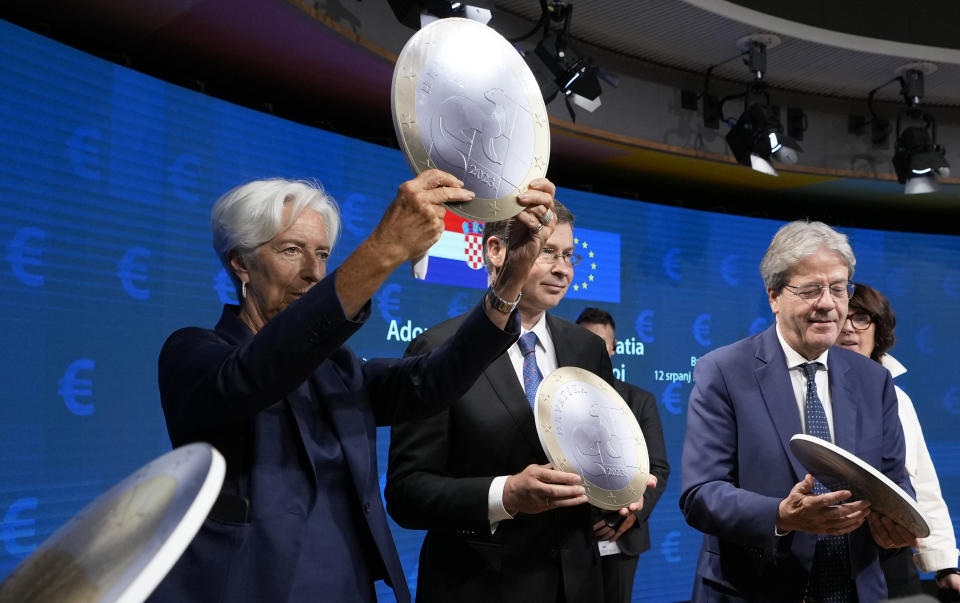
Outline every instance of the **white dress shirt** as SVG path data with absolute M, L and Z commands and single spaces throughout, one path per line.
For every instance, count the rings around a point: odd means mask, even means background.
M 535 352 L 537 363 L 541 373 L 545 377 L 551 374 L 557 367 L 556 352 L 546 321 L 546 314 L 545 312 L 531 330 L 521 328 L 521 336 L 531 331 L 535 333 L 537 337 Z M 503 505 L 503 490 L 507 476 L 497 476 L 491 484 L 488 493 L 488 516 L 491 526 L 491 534 L 495 531 L 497 522 L 514 518 L 505 509 Z M 523 388 L 523 355 L 517 342 L 508 348 L 507 353 L 517 375 L 519 382 Z
M 820 362 L 816 375 L 816 382 L 817 392 L 823 407 L 826 417 L 831 437 L 831 441 L 835 440 L 835 436 L 827 364 L 829 349 L 813 360 L 807 360 L 789 346 L 783 337 L 777 324 L 776 330 L 777 335 L 784 352 L 801 420 L 802 430 L 806 433 L 805 401 L 807 384 L 805 375 L 800 365 L 810 362 Z

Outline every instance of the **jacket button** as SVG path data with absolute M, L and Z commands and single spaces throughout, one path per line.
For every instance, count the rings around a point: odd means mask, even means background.
M 371 503 L 367 502 L 363 504 L 363 509 L 365 514 L 369 514 L 371 510 Z
M 551 558 L 555 558 L 558 556 L 558 552 L 556 548 L 551 548 L 549 552 L 549 557 Z

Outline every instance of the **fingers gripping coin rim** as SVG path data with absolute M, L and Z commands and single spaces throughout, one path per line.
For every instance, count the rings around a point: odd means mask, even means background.
M 567 366 L 559 368 L 543 379 L 536 394 L 534 414 L 538 435 L 547 457 L 557 470 L 580 474 L 589 502 L 599 508 L 613 511 L 622 508 L 640 499 L 645 491 L 649 474 L 649 458 L 644 437 L 634 414 L 613 387 L 592 372 L 576 367 Z M 601 391 L 609 401 L 620 407 L 623 419 L 620 427 L 626 428 L 630 437 L 637 442 L 638 467 L 627 486 L 619 490 L 607 490 L 592 482 L 577 470 L 577 466 L 566 457 L 559 441 L 553 417 L 555 398 L 561 387 L 572 381 L 581 381 Z

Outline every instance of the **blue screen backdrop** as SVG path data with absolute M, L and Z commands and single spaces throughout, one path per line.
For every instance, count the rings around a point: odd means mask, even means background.
M 0 21 L 0 320 L 3 343 L 0 360 L 0 579 L 85 504 L 139 467 L 169 449 L 156 387 L 156 357 L 167 334 L 184 325 L 212 326 L 234 293 L 211 248 L 208 219 L 211 203 L 225 190 L 253 178 L 277 176 L 318 179 L 339 202 L 344 229 L 330 265 L 335 267 L 370 232 L 410 169 L 399 152 L 265 115 L 189 91 L 93 57 Z M 587 305 L 598 305 L 615 315 L 621 345 L 613 365 L 622 378 L 652 391 L 657 398 L 674 473 L 652 521 L 653 548 L 640 558 L 635 601 L 680 601 L 689 596 L 700 535 L 685 525 L 677 506 L 681 444 L 694 363 L 703 353 L 766 328 L 773 320 L 756 266 L 779 222 L 668 207 L 561 189 L 557 196 L 577 214 L 577 243 L 586 258 L 557 314 L 573 319 Z M 858 260 L 856 278 L 886 293 L 898 314 L 898 342 L 893 352 L 911 371 L 897 380 L 915 402 L 948 502 L 960 511 L 960 376 L 952 343 L 960 330 L 960 237 L 849 229 Z M 348 342 L 361 356 L 400 356 L 414 332 L 469 309 L 480 297 L 481 289 L 414 281 L 405 268 L 396 272 L 374 297 L 371 320 Z M 415 586 L 420 533 L 393 528 L 411 586 Z M 389 431 L 380 430 L 380 475 L 385 475 Z

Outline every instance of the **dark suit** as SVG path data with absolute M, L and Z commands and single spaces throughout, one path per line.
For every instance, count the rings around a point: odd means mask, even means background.
M 605 594 L 604 600 L 608 603 L 619 602 L 627 603 L 631 600 L 634 577 L 638 563 L 638 555 L 650 549 L 650 535 L 648 521 L 650 515 L 665 489 L 670 469 L 667 459 L 663 433 L 655 398 L 650 392 L 617 379 L 614 384 L 615 389 L 627 403 L 637 419 L 646 443 L 650 465 L 650 473 L 657 477 L 657 488 L 647 488 L 643 496 L 643 508 L 637 512 L 637 522 L 616 541 L 622 553 L 602 558 Z
M 470 390 L 443 413 L 415 423 L 395 426 L 392 430 L 389 465 L 385 493 L 389 512 L 403 527 L 428 530 L 421 552 L 417 590 L 417 601 L 505 603 L 556 602 L 561 592 L 566 603 L 595 603 L 603 597 L 599 555 L 591 524 L 591 507 L 586 504 L 502 521 L 491 535 L 488 519 L 488 490 L 495 476 L 516 474 L 529 465 L 548 463 L 537 435 L 533 413 L 507 353 L 494 361 Z M 571 322 L 547 314 L 547 325 L 556 351 L 558 366 L 579 366 L 613 383 L 612 367 L 601 339 Z M 421 353 L 446 341 L 463 318 L 456 318 L 429 329 L 411 344 L 408 353 Z
M 789 450 L 789 438 L 802 431 L 801 418 L 780 342 L 773 325 L 767 331 L 711 352 L 698 360 L 695 370 L 695 386 L 690 397 L 682 463 L 682 482 L 680 504 L 688 523 L 705 534 L 696 571 L 693 601 L 800 601 L 804 594 L 815 548 L 816 534 L 793 532 L 780 538 L 774 535 L 778 504 L 807 473 Z M 829 352 L 827 365 L 832 407 L 835 443 L 877 468 L 907 491 L 913 493 L 904 466 L 904 440 L 897 412 L 897 400 L 889 373 L 871 359 L 835 346 Z M 870 602 L 885 598 L 886 591 L 878 562 L 878 550 L 866 523 L 849 535 L 851 568 L 860 600 Z
M 169 434 L 174 446 L 200 440 L 212 443 L 225 456 L 227 468 L 220 501 L 176 566 L 153 594 L 156 601 L 279 601 L 302 600 L 357 601 L 373 599 L 373 581 L 382 578 L 392 585 L 399 602 L 410 598 L 380 496 L 375 445 L 376 426 L 424 417 L 445 407 L 450 399 L 461 395 L 491 359 L 499 356 L 516 338 L 520 325 L 515 315 L 506 333 L 491 323 L 479 306 L 471 313 L 449 346 L 430 356 L 362 362 L 343 344 L 369 317 L 369 302 L 357 321 L 345 318 L 330 275 L 266 324 L 256 336 L 236 315 L 236 307 L 226 307 L 214 331 L 192 327 L 175 332 L 166 342 L 159 359 L 160 394 Z M 249 517 L 243 512 L 243 501 L 249 501 Z

